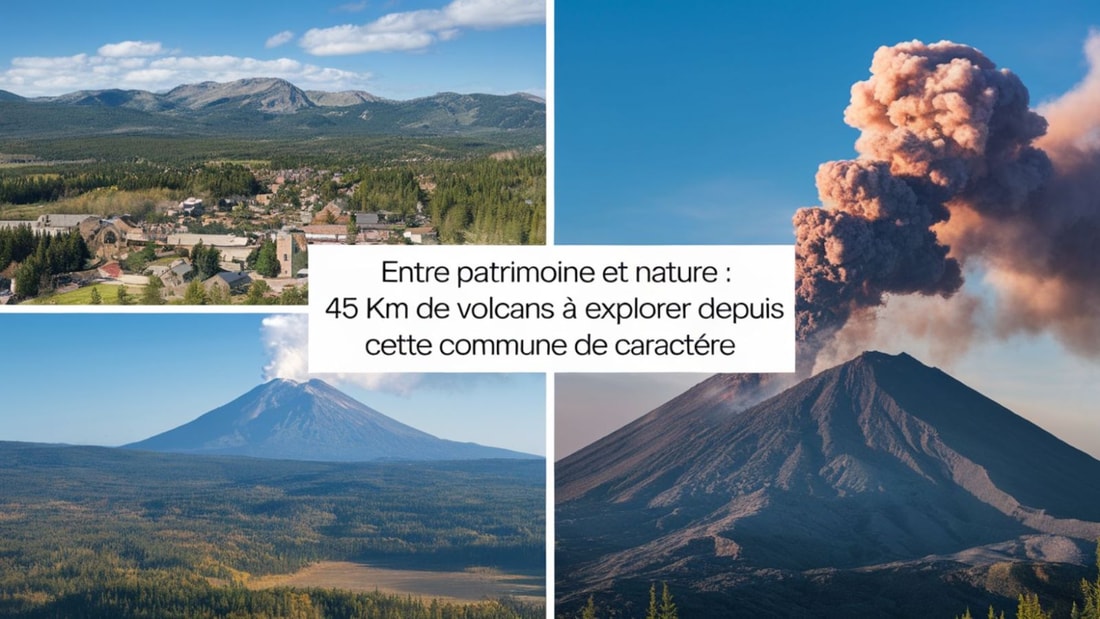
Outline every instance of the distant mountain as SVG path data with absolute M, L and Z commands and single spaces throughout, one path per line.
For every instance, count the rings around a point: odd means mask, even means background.
M 992 604 L 1014 608 L 1015 592 L 1026 586 L 1068 604 L 1100 533 L 1100 462 L 946 375 L 907 356 L 867 353 L 745 409 L 742 404 L 760 396 L 761 382 L 741 376 L 714 376 L 634 423 L 557 463 L 558 590 L 563 609 L 579 606 L 590 595 L 623 603 L 642 602 L 651 581 L 670 581 L 684 608 L 730 616 L 734 613 L 797 617 L 948 616 Z
M 131 109 L 148 112 L 174 112 L 181 114 L 219 109 L 232 110 L 244 110 L 274 114 L 289 114 L 314 107 L 333 105 L 322 101 L 338 101 L 344 106 L 383 100 L 364 92 L 327 93 L 319 91 L 305 92 L 285 80 L 274 78 L 249 78 L 226 83 L 208 82 L 178 86 L 167 92 L 160 94 L 139 90 L 85 90 L 52 97 L 42 97 L 29 100 L 33 102 L 66 105 L 95 105 L 106 107 Z
M 257 78 L 255 79 L 244 79 L 228 83 L 205 82 L 197 84 L 179 86 L 158 97 L 173 103 L 180 108 L 191 110 L 207 110 L 218 107 L 256 111 L 274 114 L 289 114 L 316 106 L 305 92 L 285 80 L 273 78 Z
M 310 100 L 316 105 L 322 107 L 348 107 L 365 103 L 387 101 L 387 100 L 364 91 L 344 91 L 336 92 L 314 91 L 307 91 L 306 93 Z
M 139 90 L 107 89 L 109 90 L 97 90 L 79 91 L 58 96 L 30 100 L 31 102 L 61 105 L 84 106 L 92 106 L 112 108 L 123 108 L 146 112 L 163 112 L 175 109 L 175 104 L 159 95 Z
M 303 90 L 279 78 L 249 78 L 226 83 L 207 82 L 179 86 L 165 93 L 115 89 L 80 91 L 57 96 L 28 99 L 0 91 L 0 138 L 52 137 L 113 134 L 242 136 L 246 137 L 352 135 L 407 135 L 426 136 L 469 135 L 504 132 L 545 132 L 545 102 L 525 94 L 507 96 L 445 93 L 406 101 L 390 101 L 362 91 L 324 92 Z
M 254 389 L 229 403 L 211 411 L 186 424 L 144 440 L 123 446 L 128 449 L 218 455 L 240 455 L 268 458 L 324 461 L 424 460 L 461 460 L 495 458 L 537 458 L 531 455 L 503 449 L 441 439 L 401 423 L 366 406 L 320 380 L 311 380 L 305 383 L 276 379 Z

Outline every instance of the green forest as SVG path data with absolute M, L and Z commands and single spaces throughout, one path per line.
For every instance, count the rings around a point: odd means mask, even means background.
M 437 184 L 429 202 L 429 211 L 443 243 L 507 244 L 545 244 L 546 235 L 546 161 L 544 156 L 501 160 L 482 159 L 456 164 L 434 166 L 430 173 Z
M 544 462 L 480 461 L 457 463 L 320 463 L 160 454 L 105 448 L 0 443 L 0 615 L 28 617 L 543 617 L 544 608 L 511 600 L 490 600 L 477 604 L 448 604 L 399 596 L 318 590 L 250 589 L 245 586 L 253 576 L 290 573 L 320 560 L 368 562 L 393 568 L 455 570 L 481 566 L 544 577 Z
M 34 234 L 29 227 L 20 225 L 14 228 L 0 229 L 0 271 L 4 271 L 13 263 L 20 265 L 14 270 L 14 275 L 20 283 L 20 294 L 27 296 L 36 296 L 40 290 L 51 287 L 54 277 L 83 269 L 90 255 L 87 245 L 78 231 L 74 230 L 64 235 Z
M 349 165 L 339 181 L 326 180 L 315 188 L 324 199 L 335 198 L 338 190 L 355 188 L 348 199 L 350 209 L 389 213 L 405 220 L 421 216 L 439 231 L 441 242 L 451 244 L 544 244 L 546 231 L 546 155 L 539 153 L 501 158 L 470 157 Z M 270 163 L 192 163 L 182 162 L 155 164 L 144 161 L 126 162 L 73 162 L 53 165 L 41 164 L 0 168 L 0 220 L 11 207 L 54 203 L 97 191 L 126 192 L 165 190 L 179 198 L 195 195 L 217 200 L 233 196 L 251 197 L 265 191 L 256 175 Z M 110 203 L 97 214 L 105 216 L 127 214 L 138 223 L 164 221 L 148 199 L 139 205 L 118 205 L 118 212 L 108 212 Z M 300 206 L 296 184 L 290 183 L 274 198 L 276 207 L 290 209 Z M 197 221 L 188 226 L 192 233 L 223 233 L 231 231 L 221 223 L 207 224 Z M 241 220 L 237 228 L 253 232 L 247 220 Z M 63 206 L 51 209 L 56 213 L 69 210 Z
M 544 155 L 505 159 L 486 158 L 381 169 L 364 168 L 350 180 L 359 182 L 351 203 L 361 210 L 371 212 L 386 211 L 408 216 L 417 214 L 417 204 L 427 204 L 426 212 L 444 244 L 544 244 L 546 232 L 546 163 Z
M 217 163 L 183 167 L 161 166 L 140 162 L 127 164 L 111 163 L 70 164 L 54 167 L 34 166 L 0 170 L 0 204 L 31 204 L 56 201 L 98 189 L 109 188 L 125 191 L 149 189 L 168 189 L 190 194 L 204 194 L 216 199 L 236 195 L 255 195 L 262 190 L 252 172 L 243 165 L 230 163 Z
M 0 153 L 19 155 L 21 159 L 32 157 L 44 162 L 119 163 L 153 162 L 171 166 L 197 165 L 211 161 L 267 161 L 273 169 L 281 169 L 305 166 L 327 168 L 385 164 L 400 161 L 453 160 L 486 157 L 494 153 L 511 149 L 531 151 L 545 140 L 541 131 L 531 132 L 488 134 L 473 136 L 324 135 L 281 137 L 276 132 L 266 136 L 240 136 L 234 135 L 204 136 L 140 134 L 88 135 L 76 137 L 0 137 Z

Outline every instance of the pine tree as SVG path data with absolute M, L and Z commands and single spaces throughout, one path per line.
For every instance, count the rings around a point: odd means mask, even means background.
M 662 583 L 663 585 L 661 602 L 659 616 L 658 614 L 659 619 L 678 619 L 678 615 L 676 606 L 673 601 L 672 596 L 669 590 L 667 583 Z
M 646 619 L 659 619 L 656 592 L 656 586 L 654 582 L 651 586 L 649 594 L 649 605 L 646 614 Z
M 141 298 L 141 304 L 146 305 L 159 305 L 164 303 L 161 293 L 164 286 L 162 280 L 156 276 L 150 276 L 148 284 L 144 287 Z
M 186 289 L 184 294 L 183 303 L 187 305 L 206 305 L 206 296 L 205 289 L 200 281 L 196 279 L 190 282 Z
M 210 286 L 206 296 L 208 305 L 228 305 L 232 303 L 230 293 L 228 287 L 215 284 Z
M 350 213 L 346 228 L 345 243 L 349 245 L 356 245 L 359 232 L 355 213 Z
M 214 247 L 205 247 L 201 240 L 191 249 L 190 256 L 196 272 L 195 278 L 202 280 L 208 279 L 220 271 L 219 263 L 221 259 L 220 250 Z
M 597 619 L 596 611 L 594 603 L 594 599 L 591 594 L 588 599 L 585 607 L 582 612 L 582 619 Z
M 1097 580 L 1092 583 L 1082 579 L 1080 587 L 1084 596 L 1083 604 L 1079 608 L 1075 603 L 1071 615 L 1071 619 L 1100 619 L 1100 540 L 1098 540 L 1096 554 L 1096 566 L 1098 570 Z
M 1051 619 L 1051 614 L 1044 611 L 1041 606 L 1037 594 L 1031 593 L 1018 595 L 1017 619 Z
M 98 291 L 97 287 L 93 286 L 91 292 L 89 301 L 91 305 L 101 305 L 102 301 L 101 297 Z
M 265 280 L 255 280 L 250 285 L 247 294 L 245 303 L 249 305 L 261 305 L 266 303 L 266 295 L 272 290 Z
M 117 287 L 116 294 L 116 300 L 118 305 L 127 305 L 131 304 L 132 300 L 127 290 L 125 285 L 121 285 Z
M 37 296 L 41 288 L 41 281 L 43 278 L 42 263 L 36 256 L 32 255 L 26 258 L 14 272 L 14 278 L 16 281 L 16 291 L 21 297 L 28 298 Z
M 265 277 L 274 277 L 279 274 L 280 266 L 275 242 L 270 240 L 265 240 L 257 252 L 253 268 L 261 275 Z

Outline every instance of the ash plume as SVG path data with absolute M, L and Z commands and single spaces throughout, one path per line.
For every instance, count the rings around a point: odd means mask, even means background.
M 856 143 L 858 159 L 823 163 L 815 177 L 822 206 L 800 209 L 794 216 L 798 268 L 797 291 L 800 365 L 810 364 L 853 316 L 870 317 L 894 295 L 938 295 L 950 299 L 963 285 L 963 267 L 978 266 L 993 291 L 992 308 L 996 335 L 1050 331 L 1076 352 L 1100 356 L 1100 322 L 1093 310 L 1100 300 L 1100 35 L 1094 32 L 1085 45 L 1091 68 L 1085 81 L 1059 100 L 1031 110 L 1028 90 L 1017 76 L 969 46 L 946 42 L 927 44 L 915 40 L 876 51 L 869 79 L 854 84 L 844 121 L 862 132 Z M 923 329 L 934 337 L 972 339 L 955 324 Z

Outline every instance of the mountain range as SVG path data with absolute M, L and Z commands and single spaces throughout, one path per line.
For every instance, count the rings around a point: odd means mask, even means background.
M 559 462 L 556 466 L 558 609 L 579 608 L 590 595 L 612 607 L 643 610 L 650 582 L 667 581 L 685 613 L 701 616 L 867 617 L 890 616 L 956 616 L 966 609 L 1015 608 L 1016 595 L 1026 589 L 1067 612 L 1100 532 L 1100 462 L 940 371 L 905 355 L 867 353 L 772 396 L 778 377 L 715 375 L 631 424 Z
M 200 416 L 193 421 L 141 441 L 125 445 L 126 449 L 213 455 L 236 455 L 280 459 L 326 461 L 426 460 L 463 460 L 501 458 L 533 459 L 538 457 L 510 450 L 442 439 L 399 422 L 370 408 L 317 378 L 306 382 L 276 379 L 257 387 L 228 403 Z
M 362 91 L 327 92 L 303 90 L 285 80 L 274 78 L 249 78 L 226 83 L 206 82 L 179 86 L 163 93 L 117 89 L 77 91 L 59 96 L 28 98 L 0 90 L 0 138 L 114 134 L 225 135 L 265 136 L 292 133 L 355 135 L 467 135 L 498 132 L 545 132 L 545 101 L 525 93 L 505 95 L 443 93 L 404 101 L 387 100 Z

